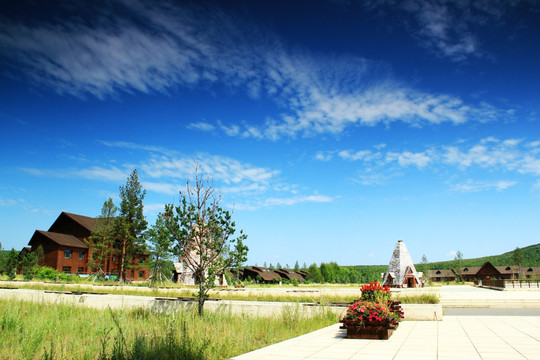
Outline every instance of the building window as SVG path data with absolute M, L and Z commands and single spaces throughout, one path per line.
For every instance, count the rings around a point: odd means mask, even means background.
M 84 251 L 80 251 L 79 254 L 79 260 L 84 260 L 85 254 L 85 252 Z
M 143 272 L 145 271 L 139 271 L 139 278 L 144 278 L 145 273 Z
M 84 273 L 84 267 L 78 267 L 77 273 L 80 274 Z
M 73 258 L 72 257 L 72 250 L 64 250 L 64 258 L 69 259 Z
M 134 278 L 134 270 L 131 270 L 131 278 Z
M 145 259 L 143 258 L 145 257 L 140 257 L 139 259 L 139 263 L 143 263 Z
M 64 273 L 71 273 L 71 267 L 69 266 L 63 266 L 62 271 Z
M 116 255 L 113 254 L 112 257 L 112 262 L 116 262 Z

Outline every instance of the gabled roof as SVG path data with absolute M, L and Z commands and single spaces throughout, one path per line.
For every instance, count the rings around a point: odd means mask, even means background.
M 59 245 L 69 247 L 88 249 L 88 246 L 86 245 L 73 235 L 70 235 L 46 231 L 36 230 L 29 243 L 29 245 L 38 242 L 43 239 L 47 239 Z
M 540 267 L 522 267 L 522 274 L 529 275 L 540 275 Z
M 64 212 L 63 211 L 51 226 L 48 231 L 50 232 L 65 233 L 69 233 L 77 237 L 86 237 L 90 235 L 94 229 L 96 220 L 95 218 L 85 216 L 81 215 Z
M 517 274 L 519 271 L 519 267 L 517 266 L 495 266 L 496 269 L 502 274 Z
M 479 271 L 481 267 L 463 267 L 461 270 L 461 274 L 464 275 L 476 275 L 478 271 Z
M 455 274 L 452 270 L 429 270 L 429 277 L 432 278 L 455 278 L 456 275 Z

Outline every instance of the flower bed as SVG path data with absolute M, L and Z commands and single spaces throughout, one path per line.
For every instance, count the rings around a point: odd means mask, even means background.
M 399 301 L 394 301 L 390 300 L 391 294 L 388 287 L 383 287 L 377 282 L 362 286 L 362 298 L 354 301 L 348 306 L 346 315 L 342 321 L 341 329 L 347 329 L 347 338 L 366 339 L 388 339 L 394 330 L 398 328 L 399 322 L 403 317 L 403 312 Z

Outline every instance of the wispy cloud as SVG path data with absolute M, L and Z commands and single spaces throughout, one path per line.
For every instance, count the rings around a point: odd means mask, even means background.
M 452 191 L 461 192 L 477 192 L 491 190 L 493 189 L 497 191 L 502 191 L 508 188 L 517 184 L 517 181 L 498 181 L 492 182 L 480 181 L 470 180 L 470 179 L 463 183 L 453 185 L 451 189 Z
M 332 197 L 320 195 L 310 195 L 308 196 L 299 196 L 284 198 L 268 198 L 263 202 L 254 204 L 249 202 L 239 204 L 234 206 L 236 209 L 245 210 L 255 210 L 261 208 L 281 206 L 292 206 L 301 203 L 324 203 L 331 202 L 335 199 Z
M 204 131 L 220 131 L 229 136 L 272 140 L 301 136 L 315 136 L 321 134 L 340 134 L 352 126 L 372 126 L 382 123 L 403 122 L 412 126 L 446 123 L 460 124 L 470 121 L 486 121 L 508 117 L 509 113 L 487 104 L 468 104 L 455 95 L 432 93 L 408 87 L 391 78 L 381 64 L 354 56 L 337 56 L 291 49 L 272 32 L 234 14 L 227 13 L 217 6 L 181 6 L 171 2 L 151 3 L 135 1 L 127 3 L 116 1 L 113 6 L 83 5 L 75 11 L 89 14 L 99 26 L 90 25 L 79 16 L 65 19 L 61 26 L 55 23 L 27 22 L 4 18 L 0 23 L 0 46 L 7 63 L 18 69 L 22 67 L 29 76 L 59 93 L 83 97 L 89 95 L 104 98 L 132 92 L 168 92 L 178 87 L 208 87 L 219 83 L 234 92 L 240 91 L 253 99 L 265 97 L 275 102 L 282 115 L 266 114 L 249 122 L 195 121 L 186 126 L 190 129 Z M 437 33 L 433 24 L 432 33 Z
M 402 174 L 405 169 L 411 166 L 421 169 L 430 169 L 436 172 L 443 168 L 453 167 L 464 174 L 470 169 L 479 169 L 486 170 L 493 174 L 498 173 L 506 174 L 510 173 L 536 176 L 540 176 L 540 142 L 513 138 L 502 140 L 495 137 L 487 137 L 474 142 L 461 142 L 457 144 L 449 145 L 430 146 L 423 151 L 415 151 L 403 150 L 399 151 L 391 150 L 383 151 L 384 147 L 379 147 L 371 149 L 337 151 L 339 158 L 349 161 L 356 161 L 362 163 L 362 169 L 355 181 L 367 185 L 387 183 L 388 179 Z M 452 186 L 452 191 L 473 192 L 493 189 L 501 191 L 517 184 L 515 180 L 483 181 L 470 180 Z M 335 151 L 327 153 L 319 151 L 315 156 L 315 160 L 329 161 Z
M 184 154 L 163 147 L 119 141 L 99 141 L 101 145 L 122 149 L 135 150 L 141 152 L 136 156 L 141 159 L 138 163 L 131 163 L 120 166 L 116 165 L 117 160 L 107 166 L 82 168 L 56 169 L 21 168 L 19 170 L 30 175 L 42 177 L 77 178 L 108 181 L 123 183 L 134 168 L 138 168 L 142 186 L 149 192 L 168 195 L 178 195 L 180 191 L 185 190 L 187 181 L 193 181 L 195 163 L 197 163 L 200 171 L 199 176 L 210 180 L 211 184 L 238 209 L 257 209 L 262 207 L 279 206 L 291 206 L 299 203 L 310 202 L 319 203 L 333 201 L 332 197 L 317 194 L 313 195 L 303 195 L 296 184 L 288 184 L 282 180 L 280 171 L 256 166 L 227 157 L 205 153 L 197 153 L 192 155 Z M 7 206 L 13 203 L 11 199 L 0 199 L 0 206 Z
M 400 166 L 404 166 L 414 165 L 418 167 L 418 168 L 422 168 L 428 165 L 432 160 L 432 156 L 427 152 L 418 153 L 414 153 L 409 151 L 405 151 L 400 153 L 392 152 L 388 152 L 386 155 L 386 161 L 388 162 L 397 161 Z
M 405 14 L 409 14 L 411 18 L 402 16 L 404 22 L 413 35 L 417 38 L 420 45 L 430 50 L 436 54 L 454 61 L 462 61 L 472 57 L 478 57 L 486 55 L 486 51 L 482 47 L 482 41 L 478 38 L 476 30 L 488 26 L 496 26 L 512 8 L 528 0 L 506 1 L 457 1 L 435 0 L 412 0 L 408 1 L 390 0 L 384 1 L 366 1 L 368 8 L 386 11 L 394 11 L 398 9 Z
M 201 121 L 199 122 L 190 123 L 187 127 L 189 129 L 193 129 L 203 131 L 213 131 L 217 128 L 215 126 L 211 124 L 206 122 Z
M 363 150 L 355 151 L 347 150 L 343 150 L 338 153 L 338 156 L 342 158 L 342 159 L 354 161 L 360 160 L 369 161 L 380 158 L 381 157 L 381 153 L 379 152 L 375 152 L 375 153 L 370 150 Z
M 121 169 L 115 166 L 108 167 L 99 167 L 96 166 L 82 169 L 49 169 L 27 168 L 21 168 L 18 170 L 34 176 L 45 177 L 68 178 L 81 178 L 94 180 L 113 181 L 121 181 L 125 180 L 131 171 L 128 167 Z
M 4 207 L 16 205 L 20 200 L 17 200 L 9 198 L 0 198 L 0 206 Z

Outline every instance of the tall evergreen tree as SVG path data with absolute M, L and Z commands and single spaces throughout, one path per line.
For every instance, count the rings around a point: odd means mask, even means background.
M 119 280 L 124 281 L 126 269 L 129 265 L 129 260 L 140 254 L 144 248 L 144 242 L 143 233 L 147 227 L 147 222 L 143 213 L 143 201 L 146 193 L 139 181 L 137 170 L 135 168 L 128 178 L 126 185 L 120 187 L 120 208 L 119 216 L 116 220 L 116 233 L 119 239 L 115 250 L 119 251 L 121 255 L 120 260 L 120 269 Z
M 170 232 L 172 228 L 171 223 L 173 220 L 172 214 L 166 213 L 159 213 L 156 220 L 156 224 L 152 225 L 145 235 L 150 246 L 150 256 L 148 265 L 150 270 L 150 284 L 153 285 L 158 281 L 162 282 L 165 279 L 170 277 L 171 273 L 168 264 L 172 256 L 172 236 Z
M 45 265 L 44 250 L 42 245 L 40 244 L 36 249 L 35 254 L 36 252 L 37 262 L 37 266 L 43 266 Z
M 8 254 L 5 267 L 5 272 L 8 276 L 9 279 L 12 280 L 15 278 L 17 271 L 18 266 L 19 267 L 20 263 L 18 255 L 18 253 L 13 247 L 10 252 Z
M 102 207 L 101 213 L 96 220 L 96 223 L 90 239 L 86 241 L 87 245 L 92 247 L 92 255 L 89 254 L 88 265 L 90 270 L 101 275 L 105 275 L 106 262 L 108 261 L 113 248 L 113 244 L 117 234 L 115 225 L 117 208 L 114 204 L 112 198 L 110 198 L 106 201 L 105 201 Z

